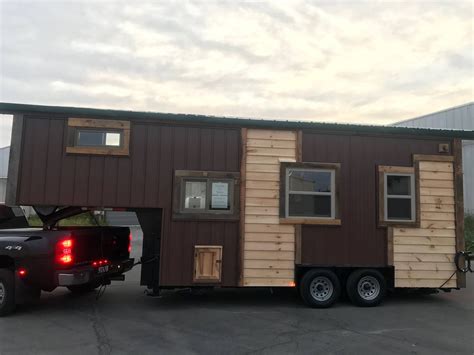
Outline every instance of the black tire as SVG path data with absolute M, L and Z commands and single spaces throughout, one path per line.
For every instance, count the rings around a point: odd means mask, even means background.
M 74 294 L 84 294 L 89 293 L 95 290 L 98 286 L 98 285 L 90 283 L 88 283 L 86 284 L 77 285 L 67 286 L 68 290 Z
M 313 269 L 305 273 L 300 283 L 300 294 L 306 305 L 316 308 L 327 308 L 331 306 L 339 299 L 341 291 L 341 285 L 339 279 L 335 273 L 327 269 Z
M 387 290 L 387 283 L 384 276 L 379 271 L 370 269 L 360 269 L 352 272 L 347 280 L 346 286 L 346 290 L 349 298 L 353 304 L 362 307 L 371 307 L 379 305 L 385 297 Z
M 5 316 L 12 313 L 15 309 L 16 305 L 15 298 L 15 284 L 14 273 L 10 270 L 4 269 L 0 269 L 0 317 Z

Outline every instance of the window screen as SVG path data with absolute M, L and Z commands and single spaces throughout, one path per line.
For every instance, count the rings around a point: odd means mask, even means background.
M 407 222 L 415 221 L 415 199 L 414 174 L 391 174 L 387 173 L 385 176 L 385 220 L 390 221 L 409 221 Z
M 315 169 L 287 168 L 286 173 L 286 217 L 324 218 L 335 218 L 335 170 Z

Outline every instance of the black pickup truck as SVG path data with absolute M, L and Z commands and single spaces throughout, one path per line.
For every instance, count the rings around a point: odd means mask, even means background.
M 44 228 L 28 228 L 0 229 L 0 316 L 6 315 L 14 311 L 15 305 L 38 299 L 42 291 L 51 291 L 60 286 L 67 287 L 70 291 L 79 293 L 92 290 L 113 280 L 123 280 L 123 273 L 131 269 L 134 261 L 130 258 L 131 236 L 129 228 L 125 227 L 57 227 L 56 224 L 61 217 L 74 215 L 83 211 L 62 209 L 47 216 L 40 215 L 44 224 Z M 0 206 L 0 215 L 10 228 L 13 220 L 18 218 L 18 213 L 11 213 L 5 212 L 8 207 Z M 15 216 L 9 219 L 4 216 Z

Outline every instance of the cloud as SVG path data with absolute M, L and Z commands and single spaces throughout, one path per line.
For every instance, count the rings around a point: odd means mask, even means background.
M 144 2 L 138 6 L 129 2 L 89 1 L 34 1 L 1 1 L 1 67 L 0 100 L 5 101 L 57 105 L 67 105 L 234 116 L 386 124 L 474 100 L 472 3 L 466 2 L 336 1 L 240 2 Z

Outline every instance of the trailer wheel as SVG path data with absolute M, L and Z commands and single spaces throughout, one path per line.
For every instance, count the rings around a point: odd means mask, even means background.
M 365 307 L 369 307 L 376 306 L 381 303 L 386 293 L 387 286 L 386 285 L 386 281 L 383 275 L 378 270 L 364 269 L 356 270 L 351 273 L 346 284 L 346 291 L 352 303 L 358 306 Z
M 340 281 L 339 280 L 335 273 L 330 270 L 322 269 L 316 269 L 306 272 L 300 283 L 300 293 L 303 300 L 309 307 L 324 308 L 332 306 L 338 299 L 340 295 L 341 289 Z
M 0 317 L 7 315 L 11 313 L 15 310 L 16 305 L 15 298 L 15 288 L 14 275 L 12 271 L 5 269 L 0 269 Z

